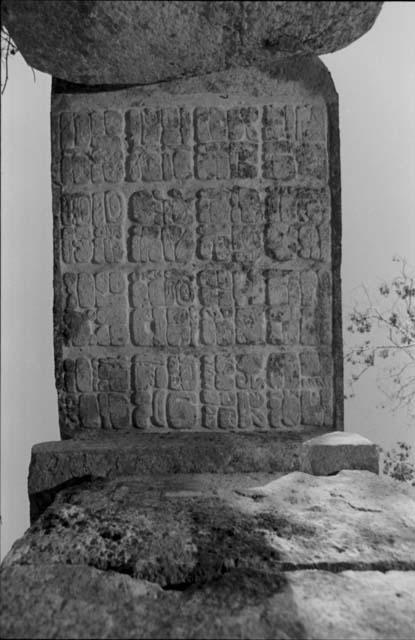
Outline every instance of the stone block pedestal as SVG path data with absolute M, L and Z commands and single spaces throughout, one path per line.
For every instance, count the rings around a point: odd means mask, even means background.
M 122 476 L 163 474 L 204 473 L 222 474 L 245 473 L 278 473 L 298 470 L 301 444 L 314 434 L 316 430 L 305 430 L 300 432 L 272 433 L 178 433 L 162 434 L 133 432 L 128 435 L 95 433 L 95 439 L 87 433 L 88 439 L 74 439 L 58 442 L 41 443 L 33 447 L 29 471 L 28 486 L 32 523 L 63 488 L 94 479 L 109 479 Z

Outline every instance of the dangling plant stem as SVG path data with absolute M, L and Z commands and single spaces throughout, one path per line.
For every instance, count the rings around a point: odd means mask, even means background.
M 2 68 L 1 91 L 2 96 L 7 85 L 8 80 L 9 76 L 9 56 L 14 55 L 19 51 L 9 34 L 6 27 L 3 24 L 1 27 L 1 58 Z M 36 82 L 35 70 L 30 66 L 33 74 L 34 82 Z
M 10 36 L 5 26 L 2 24 L 1 31 L 1 58 L 2 66 L 4 69 L 4 75 L 2 72 L 1 89 L 1 94 L 3 94 L 5 90 L 8 80 L 9 75 L 8 62 L 10 55 L 15 55 L 17 51 L 17 48 Z

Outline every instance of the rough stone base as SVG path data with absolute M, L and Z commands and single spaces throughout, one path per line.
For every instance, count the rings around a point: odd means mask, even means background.
M 198 433 L 156 434 L 141 434 L 125 436 L 107 434 L 102 440 L 102 431 L 97 431 L 95 439 L 93 431 L 88 432 L 85 439 L 41 443 L 33 447 L 30 466 L 28 484 L 32 522 L 53 500 L 57 492 L 64 487 L 87 479 L 98 478 L 112 478 L 123 475 L 144 474 L 208 473 L 283 472 L 293 471 L 299 469 L 299 455 L 302 442 L 317 434 L 315 430 L 297 432 L 245 434 Z
M 1 622 L 1 638 L 246 638 L 344 640 L 407 640 L 412 636 L 415 622 L 414 615 L 415 572 L 361 572 L 347 571 L 339 573 L 312 570 L 266 575 L 254 571 L 250 573 L 234 570 L 213 583 L 184 592 L 164 590 L 159 586 L 114 572 L 103 572 L 86 566 L 36 565 L 27 567 L 16 565 L 2 570 L 1 590 L 4 613 Z
M 415 624 L 415 492 L 412 488 L 368 472 L 344 471 L 333 477 L 314 477 L 297 472 L 275 478 L 272 474 L 188 474 L 141 476 L 87 482 L 60 492 L 56 499 L 5 558 L 1 576 L 2 601 L 1 636 L 5 638 L 285 638 L 363 639 L 410 638 Z
M 216 578 L 224 571 L 235 567 L 259 570 L 328 568 L 347 569 L 365 568 L 387 570 L 399 568 L 415 569 L 415 503 L 413 490 L 405 491 L 399 483 L 378 477 L 369 472 L 343 471 L 336 476 L 313 477 L 298 471 L 275 479 L 274 474 L 188 474 L 135 476 L 85 482 L 63 490 L 22 539 L 16 542 L 4 562 L 31 564 L 41 562 L 85 563 L 100 569 L 116 570 L 164 585 L 180 583 L 191 584 Z

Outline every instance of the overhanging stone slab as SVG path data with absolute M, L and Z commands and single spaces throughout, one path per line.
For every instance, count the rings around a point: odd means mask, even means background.
M 184 80 L 121 90 L 91 91 L 55 81 L 52 100 L 52 155 L 54 191 L 55 282 L 55 350 L 61 433 L 64 439 L 82 433 L 190 431 L 273 432 L 343 428 L 342 353 L 340 293 L 340 193 L 337 95 L 329 74 L 318 58 L 306 56 Z
M 271 57 L 288 53 L 328 53 L 346 46 L 358 38 L 371 28 L 381 9 L 383 2 L 239 2 L 161 1 L 147 2 L 50 0 L 43 2 L 28 0 L 2 0 L 2 20 L 28 64 L 42 71 L 71 82 L 92 84 L 141 84 L 222 70 L 231 66 L 250 65 L 261 55 Z

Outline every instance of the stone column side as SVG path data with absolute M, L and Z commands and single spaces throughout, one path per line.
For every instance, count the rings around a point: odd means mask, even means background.
M 85 430 L 162 432 L 181 430 L 208 432 L 290 431 L 343 429 L 343 400 L 340 283 L 341 238 L 338 98 L 328 71 L 317 58 L 303 57 L 154 85 L 117 89 L 81 87 L 54 80 L 52 96 L 52 163 L 55 261 L 54 290 L 55 364 L 62 438 L 69 438 Z

